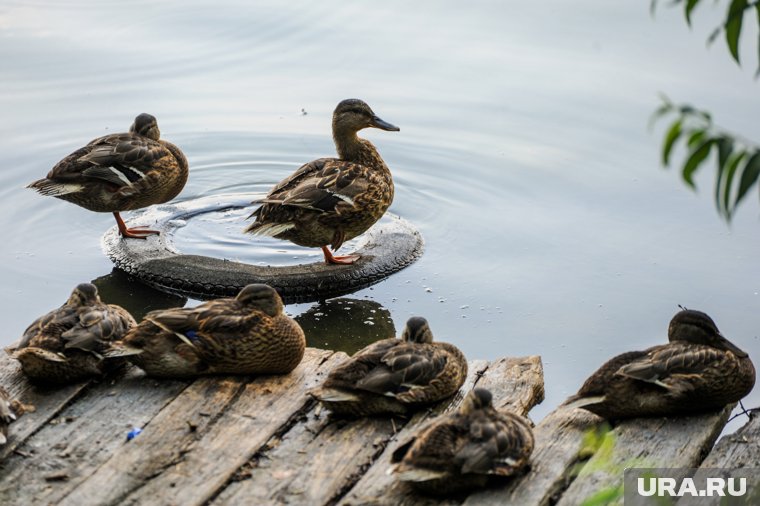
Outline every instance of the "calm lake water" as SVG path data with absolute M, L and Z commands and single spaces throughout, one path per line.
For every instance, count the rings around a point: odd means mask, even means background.
M 391 211 L 415 223 L 426 239 L 426 253 L 418 263 L 378 285 L 333 302 L 287 306 L 289 312 L 300 317 L 312 345 L 351 350 L 401 329 L 410 315 L 427 316 L 438 339 L 458 344 L 471 359 L 540 354 L 545 367 L 546 401 L 531 414 L 538 420 L 574 391 L 597 366 L 612 355 L 665 342 L 668 321 L 681 305 L 710 313 L 725 335 L 760 361 L 758 252 L 760 239 L 756 193 L 744 204 L 731 228 L 718 217 L 712 202 L 713 168 L 701 172 L 696 195 L 683 186 L 676 171 L 660 169 L 658 154 L 663 124 L 649 132 L 646 121 L 658 102 L 658 92 L 711 110 L 722 126 L 752 135 L 758 131 L 758 85 L 752 77 L 756 54 L 751 33 L 745 33 L 744 70 L 732 63 L 721 41 L 707 50 L 704 41 L 722 13 L 701 5 L 691 32 L 676 9 L 661 8 L 653 20 L 647 2 L 590 0 L 575 2 L 304 2 L 182 1 L 114 3 L 93 1 L 6 1 L 0 4 L 0 107 L 0 198 L 3 345 L 16 340 L 30 320 L 63 302 L 76 283 L 97 279 L 105 300 L 122 304 L 137 313 L 187 302 L 140 286 L 115 272 L 100 248 L 100 238 L 114 219 L 22 188 L 43 175 L 61 158 L 98 135 L 126 130 L 138 112 L 156 114 L 164 137 L 184 149 L 192 170 L 180 200 L 221 193 L 262 192 L 306 161 L 334 153 L 330 132 L 331 111 L 342 98 L 364 98 L 380 117 L 401 127 L 401 132 L 365 131 L 393 170 L 397 193 Z M 319 257 L 317 253 L 241 235 L 244 212 L 194 221 L 177 235 L 183 251 L 276 262 Z M 760 388 L 744 404 L 760 405 Z

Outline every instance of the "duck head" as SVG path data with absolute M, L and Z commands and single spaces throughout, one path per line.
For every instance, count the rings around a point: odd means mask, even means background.
M 265 284 L 250 284 L 243 288 L 235 298 L 241 303 L 254 309 L 260 310 L 273 317 L 281 313 L 284 307 L 281 298 L 275 289 Z
M 160 137 L 160 131 L 155 117 L 146 113 L 142 113 L 136 117 L 133 123 L 130 127 L 130 133 L 132 133 L 150 138 L 157 141 Z
M 385 121 L 378 117 L 364 101 L 357 99 L 347 99 L 340 102 L 337 106 L 333 114 L 333 132 L 356 132 L 364 128 L 373 127 L 388 131 L 399 131 L 400 128 Z
M 695 344 L 700 344 L 713 347 L 718 349 L 730 351 L 739 357 L 748 357 L 747 353 L 742 350 L 732 343 L 721 334 L 713 320 L 706 314 L 700 311 L 685 309 L 678 313 L 671 319 L 668 330 L 669 341 L 686 341 Z
M 90 283 L 82 283 L 76 286 L 67 301 L 67 305 L 82 306 L 97 304 L 101 303 L 96 286 Z
M 419 317 L 411 317 L 407 322 L 401 338 L 406 342 L 425 343 L 433 343 L 433 335 L 425 318 Z
M 460 408 L 460 412 L 464 414 L 468 414 L 474 411 L 487 408 L 492 406 L 492 395 L 489 390 L 481 388 L 475 388 L 469 392 L 465 398 Z

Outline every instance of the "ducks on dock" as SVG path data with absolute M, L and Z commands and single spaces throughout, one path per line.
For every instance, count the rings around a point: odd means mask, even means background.
M 102 375 L 108 370 L 119 365 L 119 361 L 106 361 L 104 356 L 113 342 L 123 337 L 136 323 L 132 316 L 120 306 L 102 303 L 96 286 L 90 283 L 82 283 L 75 287 L 67 301 L 60 307 L 36 319 L 25 331 L 18 345 L 8 350 L 21 365 L 23 371 L 30 379 L 51 383 L 69 383 L 89 377 Z
M 127 228 L 120 215 L 122 211 L 134 210 L 169 201 L 178 195 L 185 185 L 188 177 L 188 163 L 182 151 L 176 146 L 160 138 L 160 133 L 155 116 L 143 113 L 136 117 L 128 132 L 108 135 L 96 139 L 59 161 L 44 178 L 33 182 L 27 186 L 43 195 L 56 197 L 73 203 L 91 211 L 113 213 L 120 233 L 123 237 L 145 239 L 148 235 L 160 233 L 143 227 Z
M 335 414 L 347 416 L 365 416 L 381 414 L 404 414 L 452 396 L 460 389 L 467 374 L 467 360 L 463 353 L 453 344 L 433 341 L 433 335 L 427 321 L 421 317 L 412 317 L 408 321 L 400 339 L 392 338 L 378 341 L 360 350 L 351 358 L 331 371 L 321 387 L 311 393 Z
M 456 412 L 436 418 L 393 452 L 391 462 L 396 464 L 388 470 L 399 480 L 424 493 L 436 495 L 445 495 L 486 485 L 491 478 L 513 476 L 526 468 L 535 444 L 531 424 L 523 417 L 510 412 L 496 410 L 492 404 L 492 393 L 486 389 L 476 388 L 467 394 L 461 406 Z
M 284 374 L 293 370 L 301 361 L 305 348 L 305 336 L 297 322 L 285 314 L 282 301 L 276 290 L 264 284 L 251 284 L 243 288 L 236 297 L 213 300 L 192 308 L 177 308 L 153 311 L 147 314 L 142 322 L 125 336 L 121 342 L 114 345 L 109 357 L 124 356 L 151 376 L 180 378 L 209 374 Z
M 718 409 L 740 400 L 752 390 L 755 382 L 755 369 L 748 355 L 722 335 L 711 318 L 703 312 L 692 310 L 682 310 L 673 317 L 668 328 L 669 343 L 644 350 L 624 353 L 613 358 L 600 367 L 566 403 L 567 407 L 579 407 L 608 419 L 617 419 L 646 416 L 663 416 L 704 412 Z
M 335 252 L 345 242 L 363 233 L 381 218 L 393 201 L 394 187 L 391 172 L 372 143 L 357 136 L 359 130 L 370 127 L 399 132 L 399 128 L 379 118 L 365 102 L 357 99 L 347 99 L 338 104 L 333 114 L 332 129 L 338 158 L 322 158 L 307 163 L 274 187 L 262 201 L 253 202 L 262 204 L 251 216 L 255 220 L 244 232 L 284 239 L 301 246 L 322 248 L 326 264 L 351 264 L 358 260 L 358 255 L 334 256 L 328 246 Z

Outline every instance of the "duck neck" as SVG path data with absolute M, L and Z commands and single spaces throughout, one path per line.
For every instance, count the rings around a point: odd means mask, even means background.
M 358 163 L 370 167 L 387 167 L 374 146 L 370 141 L 358 137 L 357 132 L 353 130 L 343 130 L 335 129 L 333 136 L 338 156 L 342 160 Z

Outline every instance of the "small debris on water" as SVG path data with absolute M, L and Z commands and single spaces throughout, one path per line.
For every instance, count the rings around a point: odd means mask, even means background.
M 127 441 L 131 441 L 132 440 L 142 432 L 142 429 L 140 428 L 135 427 L 127 433 L 126 439 Z

